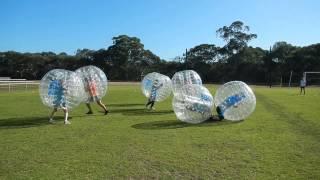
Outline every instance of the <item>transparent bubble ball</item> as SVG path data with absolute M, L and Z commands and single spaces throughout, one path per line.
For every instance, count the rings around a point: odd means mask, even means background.
M 82 78 L 83 84 L 85 91 L 85 96 L 83 102 L 84 102 L 88 103 L 95 102 L 102 99 L 106 94 L 108 86 L 108 80 L 106 74 L 99 68 L 95 66 L 89 65 L 90 66 L 85 66 L 78 69 L 75 72 Z
M 172 106 L 173 104 L 173 109 L 178 119 L 184 122 L 195 124 L 200 123 L 210 118 L 212 114 L 213 100 L 213 98 L 211 94 L 207 88 L 203 86 L 194 84 L 190 84 L 182 87 L 175 95 L 173 99 Z
M 172 78 L 172 89 L 174 94 L 181 89 L 184 85 L 191 84 L 195 84 L 202 85 L 202 81 L 198 73 L 192 70 L 183 70 L 185 71 L 180 71 L 175 73 Z
M 83 97 L 85 93 L 84 91 L 82 79 L 74 72 L 62 69 L 53 69 L 44 75 L 40 82 L 39 89 L 40 96 L 43 104 L 49 107 L 63 108 L 65 107 L 71 109 L 79 105 L 82 101 Z
M 249 116 L 254 110 L 256 106 L 256 99 L 255 95 L 252 90 L 246 83 L 239 81 L 231 81 L 221 86 L 216 92 L 214 102 L 214 103 L 216 107 L 220 106 L 221 112 L 225 119 L 233 121 L 236 121 L 243 120 Z
M 143 79 L 141 83 L 141 89 L 143 94 L 148 98 L 155 101 L 162 101 L 169 97 L 171 93 L 172 89 L 172 85 L 171 80 L 169 77 L 162 74 L 156 72 L 152 72 L 152 73 L 147 74 Z

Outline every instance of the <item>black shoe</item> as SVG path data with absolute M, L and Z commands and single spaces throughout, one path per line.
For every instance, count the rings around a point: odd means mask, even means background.
M 105 111 L 104 115 L 107 115 L 109 111 L 107 111 L 109 110 Z
M 94 114 L 92 113 L 94 112 L 90 111 L 85 114 Z

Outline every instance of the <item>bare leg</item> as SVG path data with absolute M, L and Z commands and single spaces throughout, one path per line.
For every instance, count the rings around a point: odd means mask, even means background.
M 89 103 L 86 103 L 86 105 L 89 110 L 87 113 L 88 114 L 93 114 L 92 108 L 91 107 Z
M 64 123 L 67 124 L 71 124 L 68 120 L 68 109 L 66 108 L 62 108 L 64 112 Z
M 57 108 L 54 108 L 49 118 L 49 122 L 52 123 L 54 123 L 53 117 L 55 113 L 56 111 L 57 113 Z
M 98 100 L 97 103 L 97 104 L 105 110 L 105 114 L 108 114 L 108 111 L 106 107 L 101 101 L 102 100 Z

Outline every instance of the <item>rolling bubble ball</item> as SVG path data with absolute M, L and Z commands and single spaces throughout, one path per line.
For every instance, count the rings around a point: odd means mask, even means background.
M 195 84 L 202 85 L 202 81 L 198 73 L 192 70 L 186 70 L 182 71 L 176 72 L 172 78 L 172 89 L 174 94 L 185 85 L 190 84 Z
M 89 103 L 91 102 L 95 102 L 101 100 L 105 95 L 107 91 L 108 83 L 108 82 L 107 78 L 105 74 L 102 70 L 95 66 L 89 65 L 90 66 L 85 66 L 78 69 L 75 72 L 82 78 L 83 84 L 85 91 L 85 96 L 83 102 Z
M 167 76 L 164 75 L 156 72 L 154 72 L 146 75 L 143 79 L 141 83 L 141 89 L 143 94 L 152 101 L 162 101 L 166 99 L 166 98 L 170 96 L 172 90 L 172 86 L 171 79 Z
M 181 88 L 175 95 L 172 102 L 173 108 L 177 118 L 182 121 L 185 122 L 195 124 L 200 123 L 210 118 L 212 114 L 213 100 L 213 98 L 211 94 L 208 89 L 201 85 L 189 84 L 191 85 L 186 85 Z
M 85 93 L 82 83 L 82 79 L 74 72 L 66 70 L 60 69 L 53 69 L 44 75 L 40 82 L 39 91 L 41 99 L 44 105 L 55 108 L 66 108 L 71 109 L 79 105 L 81 102 Z
M 221 86 L 216 92 L 214 102 L 215 105 L 220 112 L 219 112 L 224 118 L 228 120 L 235 121 L 243 120 L 249 116 L 254 110 L 256 105 L 256 98 L 252 90 L 248 85 L 243 82 L 239 81 L 231 81 Z

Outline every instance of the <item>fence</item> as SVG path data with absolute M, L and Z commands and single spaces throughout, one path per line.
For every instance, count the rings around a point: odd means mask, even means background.
M 9 77 L 0 77 L 0 91 L 5 91 L 9 92 L 19 90 L 23 90 L 38 89 L 39 85 L 39 82 L 35 81 L 29 81 L 25 79 L 12 79 Z

